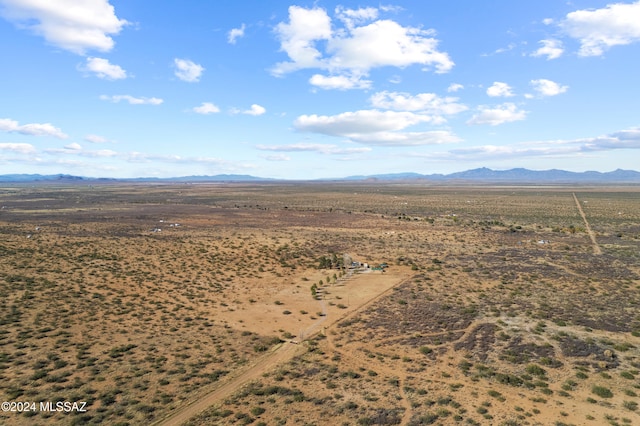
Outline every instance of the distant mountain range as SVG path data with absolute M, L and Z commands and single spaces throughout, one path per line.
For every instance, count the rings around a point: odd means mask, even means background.
M 344 180 L 380 180 L 387 181 L 410 180 L 449 181 L 471 182 L 478 181 L 484 182 L 521 183 L 634 183 L 640 183 L 640 172 L 620 169 L 609 172 L 588 171 L 584 172 L 573 172 L 555 169 L 540 171 L 518 168 L 507 170 L 494 170 L 487 168 L 479 168 L 470 170 L 448 174 L 431 174 L 427 175 L 415 173 L 404 173 L 363 176 L 352 176 L 344 178 Z
M 326 181 L 398 181 L 415 182 L 423 181 L 446 182 L 459 182 L 532 183 L 550 184 L 559 183 L 640 183 L 640 172 L 620 169 L 609 172 L 588 171 L 584 172 L 573 172 L 555 169 L 540 171 L 518 168 L 507 170 L 494 170 L 487 168 L 479 168 L 470 170 L 448 174 L 435 174 L 401 173 L 351 176 L 342 178 L 320 179 Z M 222 174 L 210 176 L 189 176 L 166 178 L 130 178 L 126 179 L 106 178 L 93 178 L 76 176 L 65 174 L 46 175 L 32 174 L 8 174 L 0 176 L 0 182 L 76 182 L 80 183 L 119 182 L 277 182 L 278 180 L 247 175 L 229 174 Z
M 84 182 L 88 183 L 95 182 L 230 182 L 253 181 L 271 181 L 274 179 L 256 177 L 250 175 L 222 174 L 210 176 L 189 176 L 165 178 L 148 177 L 132 178 L 97 178 L 76 176 L 65 174 L 44 175 L 38 174 L 8 174 L 6 175 L 0 175 L 0 182 Z

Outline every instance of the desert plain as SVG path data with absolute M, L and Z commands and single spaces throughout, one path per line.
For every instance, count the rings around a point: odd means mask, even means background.
M 442 185 L 369 182 L 286 183 L 190 183 L 0 184 L 0 402 L 85 402 L 85 410 L 65 412 L 26 409 L 0 412 L 0 425 L 170 425 L 630 425 L 640 422 L 640 187 Z

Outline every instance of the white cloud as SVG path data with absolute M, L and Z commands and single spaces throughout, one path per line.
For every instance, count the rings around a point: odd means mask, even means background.
M 43 167 L 53 167 L 53 172 L 74 168 L 83 169 L 85 174 L 95 176 L 95 172 L 99 170 L 113 171 L 122 169 L 123 162 L 130 163 L 158 163 L 158 170 L 166 174 L 169 169 L 165 164 L 180 164 L 186 166 L 182 169 L 187 173 L 193 173 L 194 167 L 214 167 L 214 169 L 197 169 L 205 173 L 237 172 L 255 168 L 253 164 L 234 163 L 223 159 L 211 157 L 196 157 L 168 154 L 157 154 L 141 152 L 120 152 L 108 149 L 92 150 L 86 149 L 77 143 L 70 143 L 59 148 L 51 148 L 45 149 L 40 152 L 31 144 L 17 143 L 0 143 L 0 163 L 5 162 L 13 164 L 23 163 Z M 47 154 L 43 156 L 37 154 Z
M 600 136 L 595 138 L 578 140 L 570 142 L 579 145 L 581 151 L 603 151 L 625 149 L 640 149 L 640 128 L 637 127 L 616 132 L 609 135 Z
M 277 63 L 271 70 L 274 75 L 279 76 L 298 70 L 315 68 L 329 71 L 329 76 L 314 75 L 310 82 L 320 87 L 341 89 L 352 88 L 369 88 L 370 82 L 362 79 L 367 77 L 370 70 L 378 67 L 393 66 L 401 68 L 417 64 L 434 68 L 436 73 L 447 73 L 454 65 L 448 54 L 437 49 L 438 40 L 433 37 L 435 31 L 409 27 L 404 27 L 392 20 L 376 20 L 379 10 L 374 8 L 348 9 L 341 7 L 336 8 L 337 19 L 344 23 L 344 27 L 332 29 L 332 21 L 325 10 L 320 8 L 307 9 L 293 5 L 289 9 L 289 23 L 280 22 L 274 29 L 281 44 L 281 50 L 288 54 L 290 61 Z
M 98 135 L 97 135 L 90 134 L 85 136 L 84 140 L 88 142 L 98 144 L 110 142 L 108 139 Z
M 526 116 L 527 112 L 522 110 L 519 110 L 515 104 L 511 103 L 505 103 L 494 108 L 483 106 L 479 107 L 479 113 L 475 114 L 466 124 L 488 124 L 494 126 L 509 122 L 524 120 Z
M 510 43 L 505 47 L 499 48 L 494 51 L 493 54 L 499 54 L 511 51 L 512 50 L 516 47 L 516 44 L 514 43 Z M 489 55 L 484 55 L 487 56 Z
M 282 145 L 257 145 L 256 148 L 263 151 L 288 152 L 315 152 L 330 155 L 338 155 L 362 153 L 371 151 L 371 148 L 365 147 L 341 148 L 335 145 L 331 144 L 301 143 L 294 143 L 296 144 Z
M 86 151 L 82 154 L 89 157 L 105 158 L 108 157 L 114 157 L 119 155 L 119 153 L 115 151 L 107 149 L 101 149 L 103 150 L 90 151 Z
M 369 80 L 362 80 L 361 76 L 345 75 L 324 76 L 319 74 L 315 74 L 310 78 L 309 82 L 314 86 L 324 89 L 336 89 L 340 90 L 359 89 L 366 89 L 371 87 L 372 82 Z
M 587 10 L 578 10 L 567 14 L 565 19 L 558 24 L 570 37 L 577 39 L 581 45 L 578 55 L 583 56 L 598 56 L 611 47 L 618 45 L 624 45 L 640 41 L 640 0 L 632 3 L 616 3 L 610 4 L 603 8 Z
M 195 113 L 206 115 L 220 112 L 220 109 L 215 104 L 208 102 L 203 102 L 201 105 L 192 109 Z
M 396 110 L 397 111 L 419 111 L 425 114 L 431 114 L 433 117 L 433 121 L 442 121 L 440 116 L 445 115 L 453 115 L 459 113 L 468 109 L 465 105 L 457 103 L 458 98 L 452 97 L 441 97 L 432 93 L 421 93 L 413 96 L 407 93 L 382 91 L 371 96 L 370 101 L 375 108 Z
M 607 135 L 589 138 L 569 140 L 533 141 L 501 146 L 493 145 L 485 145 L 455 149 L 444 152 L 431 153 L 419 155 L 426 158 L 456 161 L 501 160 L 508 160 L 520 158 L 562 158 L 569 157 L 573 158 L 577 156 L 590 154 L 596 152 L 605 152 L 617 150 L 640 150 L 640 128 L 632 128 Z
M 465 87 L 461 84 L 457 83 L 453 83 L 447 88 L 447 92 L 456 92 L 464 88 Z
M 380 5 L 379 7 L 381 11 L 386 12 L 390 12 L 397 13 L 402 11 L 405 10 L 403 7 L 394 5 Z
M 242 38 L 244 36 L 244 32 L 246 27 L 244 23 L 243 23 L 240 28 L 235 28 L 231 29 L 228 33 L 228 37 L 227 41 L 231 44 L 235 44 L 238 38 Z
M 96 74 L 100 78 L 110 80 L 114 80 L 123 79 L 127 78 L 127 74 L 125 70 L 119 66 L 111 64 L 107 59 L 94 57 L 88 57 L 87 60 L 85 69 Z
M 535 80 L 531 80 L 530 83 L 535 91 L 538 92 L 539 96 L 554 96 L 565 92 L 568 90 L 568 86 L 564 86 L 557 83 L 553 81 L 546 79 L 539 79 Z
M 441 130 L 433 130 L 435 131 L 413 132 L 379 132 L 368 134 L 354 135 L 351 140 L 361 143 L 374 145 L 401 146 L 409 146 L 430 145 L 454 143 L 462 141 L 459 137 L 449 131 Z
M 88 50 L 110 51 L 114 47 L 114 42 L 111 36 L 119 33 L 127 21 L 116 17 L 114 7 L 106 0 L 28 0 L 2 0 L 3 8 L 0 12 L 6 19 L 14 23 L 21 28 L 26 28 L 43 37 L 49 43 L 60 48 L 79 54 L 83 54 Z
M 262 155 L 259 157 L 263 158 L 268 161 L 290 161 L 291 159 L 292 158 L 284 154 L 275 154 L 273 155 Z
M 115 151 L 106 149 L 100 150 L 85 150 L 80 144 L 76 143 L 73 143 L 66 145 L 62 148 L 51 148 L 43 150 L 45 153 L 51 155 L 71 155 L 84 157 L 91 158 L 105 158 L 122 156 L 121 154 Z
M 273 70 L 274 75 L 279 75 L 299 69 L 307 68 L 322 67 L 321 52 L 315 48 L 315 41 L 327 40 L 332 36 L 331 20 L 324 10 L 319 8 L 307 9 L 297 6 L 289 6 L 289 23 L 280 23 L 276 26 L 275 31 L 281 43 L 281 50 L 287 53 L 292 62 L 278 63 Z
M 10 119 L 0 119 L 0 131 L 17 133 L 34 136 L 52 136 L 61 139 L 65 139 L 69 137 L 58 128 L 49 123 L 35 123 L 20 125 L 17 121 Z
M 64 146 L 65 149 L 73 151 L 80 151 L 82 150 L 82 146 L 79 144 L 74 142 L 74 143 L 69 144 Z
M 226 160 L 214 157 L 194 157 L 178 155 L 168 155 L 152 154 L 141 152 L 130 152 L 122 155 L 121 156 L 124 160 L 131 163 L 146 163 L 159 162 L 173 164 L 199 165 L 214 166 L 230 172 L 249 169 L 254 166 L 233 163 Z
M 545 39 L 538 42 L 543 45 L 530 55 L 536 57 L 542 56 L 546 56 L 548 60 L 556 59 L 560 57 L 564 53 L 564 49 L 561 41 L 553 39 Z
M 491 97 L 511 97 L 515 95 L 512 92 L 512 88 L 506 83 L 502 82 L 494 82 L 493 85 L 486 90 L 487 95 Z
M 257 104 L 252 104 L 249 110 L 241 110 L 237 108 L 232 108 L 230 112 L 233 114 L 243 114 L 257 116 L 262 115 L 266 112 L 265 108 Z
M 22 154 L 32 154 L 36 153 L 36 149 L 33 145 L 25 143 L 0 143 L 0 152 L 5 151 L 17 153 Z
M 250 109 L 244 112 L 246 114 L 257 116 L 262 115 L 266 112 L 265 108 L 257 104 L 252 104 Z
M 198 82 L 205 68 L 200 65 L 195 63 L 192 61 L 184 59 L 174 58 L 174 65 L 176 69 L 175 74 L 180 80 L 187 82 Z
M 101 100 L 110 101 L 115 103 L 119 103 L 121 101 L 126 101 L 130 104 L 135 105 L 149 104 L 150 105 L 159 105 L 163 103 L 163 99 L 154 97 L 150 98 L 145 97 L 141 97 L 137 98 L 130 95 L 115 95 L 111 96 L 105 95 L 101 95 L 100 98 Z
M 347 136 L 365 133 L 371 133 L 383 131 L 394 131 L 401 130 L 409 126 L 424 122 L 431 121 L 430 117 L 408 112 L 385 111 L 371 110 L 360 110 L 353 112 L 347 112 L 332 116 L 306 115 L 299 116 L 294 123 L 294 127 L 299 131 L 319 133 L 334 136 Z
M 378 16 L 378 9 L 371 7 L 355 9 L 348 9 L 341 6 L 337 6 L 335 10 L 335 14 L 337 18 L 343 22 L 347 28 L 354 28 L 356 25 L 366 23 L 364 22 L 375 20 Z
M 349 36 L 339 36 L 329 39 L 327 50 L 333 54 L 329 59 L 329 67 L 336 69 L 345 69 L 367 71 L 371 68 L 389 66 L 404 67 L 415 64 L 434 66 L 437 73 L 446 73 L 452 68 L 454 64 L 446 53 L 437 50 L 438 41 L 431 37 L 435 32 L 408 27 L 403 27 L 394 21 L 388 20 L 378 20 L 368 25 L 351 29 Z
M 460 140 L 454 135 L 445 131 L 411 132 L 400 132 L 406 128 L 417 124 L 434 121 L 433 117 L 408 111 L 395 111 L 361 110 L 353 112 L 347 112 L 332 116 L 304 115 L 298 117 L 294 122 L 294 128 L 299 131 L 317 133 L 331 136 L 344 137 L 358 143 L 373 145 L 383 145 L 406 146 L 453 142 Z

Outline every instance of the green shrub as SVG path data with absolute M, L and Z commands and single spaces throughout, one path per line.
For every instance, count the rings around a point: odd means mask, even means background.
M 531 364 L 526 367 L 527 374 L 528 373 L 534 375 L 540 376 L 540 377 L 545 375 L 546 371 L 541 367 L 535 364 Z
M 606 388 L 607 387 L 598 386 L 594 385 L 592 388 L 592 393 L 596 394 L 602 398 L 609 398 L 613 397 L 613 394 L 610 389 Z

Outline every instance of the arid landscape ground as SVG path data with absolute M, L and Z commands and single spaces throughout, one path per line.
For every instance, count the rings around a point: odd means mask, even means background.
M 86 401 L 86 412 L 0 411 L 0 425 L 86 424 L 289 425 L 640 425 L 640 189 L 636 187 L 504 186 L 365 183 L 184 184 L 0 184 L 0 402 Z M 373 266 L 388 263 L 384 271 L 339 269 L 344 254 Z

